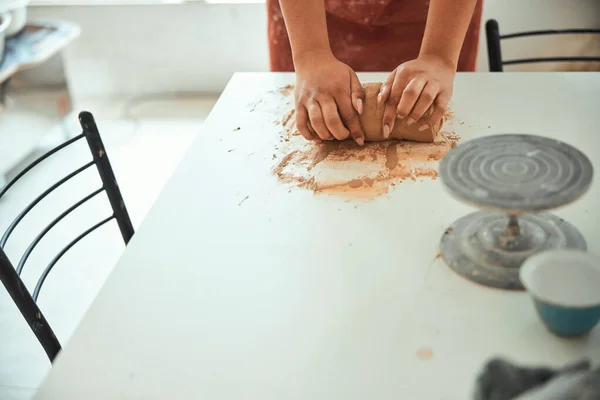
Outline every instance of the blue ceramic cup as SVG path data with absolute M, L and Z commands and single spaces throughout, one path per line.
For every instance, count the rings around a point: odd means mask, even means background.
M 596 325 L 600 319 L 600 259 L 582 251 L 562 249 L 542 252 L 531 257 L 524 262 L 520 270 L 520 278 L 522 283 L 532 296 L 537 312 L 548 329 L 555 334 L 562 337 L 575 337 L 583 335 L 591 331 Z

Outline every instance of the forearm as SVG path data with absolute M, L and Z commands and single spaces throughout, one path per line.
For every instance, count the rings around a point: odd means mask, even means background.
M 425 32 L 420 52 L 420 56 L 435 56 L 439 57 L 456 70 L 460 53 L 466 33 L 473 15 L 477 0 L 431 0 L 430 2 Z
M 294 63 L 313 54 L 327 54 L 331 52 L 327 31 L 325 12 L 324 0 L 279 0 L 291 44 Z

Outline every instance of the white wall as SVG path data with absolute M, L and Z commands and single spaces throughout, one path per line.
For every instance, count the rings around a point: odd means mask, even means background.
M 71 86 L 76 96 L 116 94 L 136 94 L 178 91 L 196 91 L 219 92 L 234 71 L 266 71 L 268 67 L 265 4 L 207 4 L 197 3 L 161 5 L 101 6 L 48 6 L 32 7 L 29 19 L 63 19 L 75 21 L 82 27 L 81 37 L 66 50 L 66 66 Z M 507 32 L 531 29 L 581 27 L 600 27 L 600 0 L 484 0 L 484 21 L 493 17 L 499 21 L 501 32 Z M 504 56 L 531 56 L 534 52 L 547 53 L 554 48 L 579 52 L 582 45 L 575 45 L 572 38 L 567 39 L 546 38 L 538 40 L 526 40 L 506 44 Z M 481 37 L 478 69 L 487 71 L 487 58 L 484 35 Z M 599 39 L 584 46 L 600 49 Z
M 72 20 L 82 27 L 81 36 L 67 48 L 65 63 L 71 87 L 76 96 L 81 95 L 115 93 L 141 93 L 183 91 L 220 92 L 234 71 L 267 71 L 268 59 L 264 4 L 210 5 L 202 3 L 186 4 L 162 5 L 41 7 L 33 8 L 30 12 L 30 20 L 55 19 Z

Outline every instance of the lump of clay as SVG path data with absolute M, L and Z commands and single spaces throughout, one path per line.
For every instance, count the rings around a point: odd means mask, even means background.
M 365 93 L 365 100 L 363 106 L 363 112 L 359 117 L 360 122 L 365 134 L 365 141 L 384 141 L 382 125 L 385 103 L 377 103 L 377 97 L 382 83 L 368 83 L 363 85 Z M 392 130 L 389 139 L 406 140 L 421 142 L 433 142 L 441 127 L 442 120 L 434 126 L 422 131 L 417 130 L 420 125 L 418 122 L 411 125 L 406 125 L 406 119 L 396 119 Z M 430 116 L 433 111 L 431 106 L 424 115 L 423 118 Z

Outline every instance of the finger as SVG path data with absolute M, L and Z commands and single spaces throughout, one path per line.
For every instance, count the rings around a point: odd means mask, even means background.
M 333 98 L 329 97 L 319 102 L 323 114 L 323 118 L 328 129 L 335 139 L 340 140 L 344 140 L 351 134 L 342 122 L 338 110 L 336 103 Z M 342 95 L 342 97 L 350 98 L 346 95 Z
M 320 143 L 322 142 L 322 140 L 316 133 L 312 127 L 309 120 L 309 123 L 308 121 L 307 126 L 314 139 L 315 142 Z
M 306 140 L 313 140 L 314 137 L 310 130 L 308 126 L 308 114 L 306 108 L 302 105 L 296 106 L 296 126 L 298 130 L 301 134 Z
M 403 92 L 399 103 L 397 108 L 397 112 L 398 118 L 402 119 L 407 117 L 412 111 L 418 100 L 421 93 L 426 85 L 427 81 L 424 79 L 415 78 L 410 81 L 407 85 Z
M 336 99 L 338 106 L 340 115 L 344 124 L 350 132 L 350 135 L 355 141 L 359 146 L 363 146 L 365 137 L 364 132 L 360 123 L 357 111 L 354 110 L 350 101 L 347 96 L 342 96 Z
M 388 97 L 385 106 L 382 122 L 383 137 L 387 140 L 394 126 L 397 115 L 397 109 L 403 92 L 408 82 L 404 73 L 397 73 Z
M 433 112 L 426 122 L 427 126 L 426 128 L 418 127 L 423 130 L 430 126 L 434 127 L 439 125 L 449 104 L 449 96 L 445 95 L 444 93 L 439 94 L 434 103 L 434 110 Z
M 396 75 L 397 69 L 395 69 L 388 77 L 386 81 L 382 85 L 380 89 L 380 93 L 378 95 L 377 99 L 378 103 L 386 102 Z
M 307 108 L 309 116 L 310 125 L 319 138 L 323 140 L 332 140 L 333 137 L 327 128 L 324 121 L 322 112 L 319 104 L 314 101 L 312 101 L 308 104 Z
M 439 85 L 433 82 L 429 81 L 425 86 L 422 91 L 415 105 L 409 115 L 407 119 L 407 125 L 410 125 L 415 122 L 420 120 L 423 115 L 429 108 L 433 103 L 439 93 Z
M 350 71 L 351 85 L 351 94 L 352 104 L 354 108 L 358 113 L 358 114 L 362 114 L 363 110 L 365 96 L 363 87 L 354 71 Z

